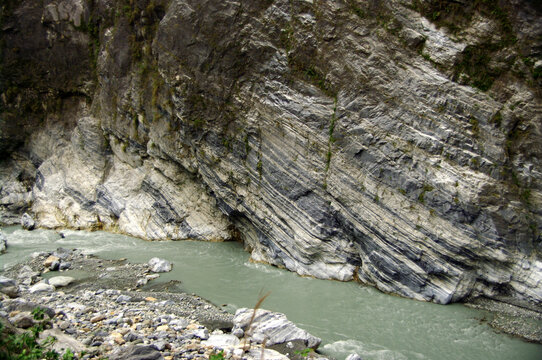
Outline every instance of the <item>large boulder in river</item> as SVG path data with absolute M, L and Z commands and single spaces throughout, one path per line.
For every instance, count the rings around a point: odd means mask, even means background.
M 7 250 L 7 238 L 4 233 L 0 231 L 0 254 L 2 254 L 6 252 Z
M 36 225 L 34 219 L 27 213 L 24 213 L 21 218 L 21 225 L 24 229 L 29 230 L 34 230 Z
M 287 318 L 284 314 L 261 309 L 256 310 L 255 316 L 253 317 L 254 309 L 241 308 L 236 311 L 233 321 L 234 325 L 234 330 L 240 328 L 244 331 L 246 335 L 250 336 L 251 340 L 260 343 L 265 342 L 266 346 L 284 353 L 286 350 L 281 348 L 289 343 L 290 351 L 301 350 L 308 348 L 316 349 L 321 344 L 321 339 L 314 336 L 299 328 Z
M 152 272 L 158 273 L 167 272 L 171 271 L 172 267 L 172 265 L 169 261 L 155 257 L 151 259 L 150 259 L 148 263 L 149 266 Z

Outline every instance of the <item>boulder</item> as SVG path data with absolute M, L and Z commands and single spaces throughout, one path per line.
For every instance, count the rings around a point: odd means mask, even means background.
M 55 271 L 59 270 L 60 266 L 60 261 L 53 261 L 49 267 L 49 270 L 54 271 Z
M 19 299 L 10 302 L 4 309 L 8 312 L 14 312 L 12 311 L 21 312 L 26 312 L 30 313 L 39 307 L 49 318 L 53 318 L 55 315 L 55 310 L 49 307 L 44 306 L 35 302 L 30 301 L 26 301 L 23 299 Z
M 204 346 L 212 346 L 212 347 L 224 350 L 224 349 L 237 346 L 240 342 L 239 338 L 234 335 L 230 334 L 211 334 L 208 339 L 202 342 Z
M 1 292 L 3 288 L 8 287 L 16 286 L 16 284 L 15 280 L 11 279 L 4 276 L 0 275 L 0 290 Z
M 290 342 L 294 344 L 295 350 L 302 350 L 306 348 L 316 349 L 321 344 L 321 339 L 314 336 L 296 326 L 295 324 L 288 320 L 284 314 L 261 309 L 258 309 L 251 324 L 251 319 L 253 315 L 253 309 L 242 308 L 237 310 L 233 320 L 234 326 L 234 330 L 239 327 L 254 341 L 261 343 L 266 339 L 266 346 L 271 347 L 281 348 Z
M 47 292 L 51 292 L 55 291 L 55 287 L 52 285 L 41 282 L 34 285 L 29 289 L 30 293 Z
M 206 340 L 209 338 L 209 334 L 208 330 L 204 328 L 205 329 L 198 329 L 194 330 L 190 333 L 193 337 L 198 338 L 202 340 Z
M 24 265 L 19 271 L 17 277 L 22 284 L 26 285 L 30 285 L 36 281 L 40 275 L 40 273 L 33 270 L 30 266 L 26 265 Z
M 53 349 L 60 353 L 63 353 L 65 349 L 71 349 L 75 353 L 79 353 L 85 350 L 86 348 L 83 344 L 71 336 L 66 334 L 59 329 L 55 329 L 46 330 L 40 334 L 40 339 L 45 339 L 50 336 L 54 337 L 56 340 L 53 345 Z
M 352 354 L 351 354 L 347 356 L 345 360 L 362 360 L 362 358 L 356 353 Z
M 152 272 L 158 273 L 167 272 L 171 271 L 172 267 L 172 265 L 169 261 L 155 257 L 151 259 L 150 259 L 148 263 L 149 266 Z
M 19 290 L 18 286 L 8 286 L 6 287 L 2 287 L 4 288 L 0 289 L 0 292 L 6 295 L 11 298 L 15 298 L 19 296 Z
M 26 329 L 32 327 L 35 323 L 32 314 L 29 312 L 21 312 L 9 318 L 10 323 L 16 327 Z
M 27 230 L 31 230 L 35 229 L 36 224 L 34 220 L 28 213 L 24 213 L 21 218 L 21 226 L 25 229 Z
M 70 284 L 75 280 L 73 277 L 65 276 L 57 276 L 49 279 L 49 284 L 54 286 L 55 288 L 68 286 Z
M 7 250 L 7 246 L 8 246 L 7 242 L 7 238 L 4 233 L 0 231 L 0 254 L 2 254 L 6 252 Z
M 43 266 L 46 268 L 48 268 L 52 270 L 56 270 L 59 268 L 60 264 L 60 258 L 54 255 L 51 255 L 44 261 Z M 55 267 L 56 265 L 56 269 Z
M 71 266 L 71 262 L 64 262 L 64 261 L 60 263 L 59 270 L 61 270 L 61 271 L 69 269 Z

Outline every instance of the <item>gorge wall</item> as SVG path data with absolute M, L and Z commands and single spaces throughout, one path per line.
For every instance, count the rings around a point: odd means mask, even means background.
M 242 240 L 254 259 L 320 278 L 359 281 L 399 295 L 441 303 L 460 301 L 470 296 L 483 296 L 533 307 L 542 306 L 542 185 L 541 160 L 542 10 L 538 1 L 462 1 L 176 0 L 102 0 L 6 1 L 2 7 L 2 61 L 0 146 L 1 222 L 16 223 L 25 210 L 33 213 L 40 226 L 111 230 L 149 239 Z

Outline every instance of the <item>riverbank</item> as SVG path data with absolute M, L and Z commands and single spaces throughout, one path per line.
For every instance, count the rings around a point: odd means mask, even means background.
M 93 232 L 65 230 L 57 231 L 41 229 L 26 231 L 17 226 L 2 229 L 8 240 L 8 253 L 0 256 L 0 261 L 4 269 L 29 260 L 33 252 L 48 252 L 59 247 L 80 249 L 84 254 L 94 254 L 102 258 L 85 264 L 86 269 L 73 268 L 66 273 L 53 271 L 43 274 L 43 278 L 69 274 L 79 280 L 87 277 L 90 286 L 97 281 L 96 277 L 107 271 L 122 277 L 123 265 L 128 262 L 116 260 L 124 257 L 133 265 L 142 264 L 142 268 L 123 277 L 131 281 L 131 289 L 149 270 L 146 264 L 152 257 L 165 258 L 174 265 L 170 273 L 160 273 L 158 279 L 150 280 L 145 287 L 136 287 L 137 292 L 174 292 L 195 293 L 233 314 L 237 308 L 255 307 L 259 293 L 272 292 L 262 306 L 285 314 L 300 327 L 323 339 L 319 349 L 326 356 L 343 360 L 351 353 L 357 353 L 364 359 L 404 359 L 417 358 L 451 360 L 462 358 L 505 360 L 515 357 L 526 359 L 538 359 L 542 347 L 495 331 L 487 325 L 492 318 L 490 313 L 456 304 L 444 306 L 387 295 L 371 287 L 361 286 L 353 282 L 343 283 L 300 277 L 290 272 L 266 265 L 251 263 L 241 244 L 232 242 L 212 243 L 197 241 L 162 241 L 150 242 L 126 236 L 99 231 Z M 103 283 L 92 290 L 107 289 L 109 285 Z M 98 281 L 111 281 L 110 274 Z M 128 286 L 118 288 L 124 294 Z M 58 288 L 68 294 L 70 289 Z M 116 263 L 102 260 L 113 259 Z
M 485 298 L 475 298 L 464 304 L 468 307 L 489 312 L 492 315 L 487 319 L 482 319 L 482 321 L 487 321 L 488 325 L 492 327 L 495 331 L 504 333 L 513 336 L 518 337 L 525 341 L 542 344 L 542 312 L 529 309 Z
M 153 358 L 166 360 L 181 359 L 205 359 L 222 352 L 225 359 L 278 359 L 299 358 L 302 350 L 311 347 L 315 349 L 321 341 L 298 328 L 279 314 L 259 310 L 250 325 L 246 320 L 250 310 L 241 308 L 234 315 L 196 295 L 179 292 L 174 281 L 153 286 L 153 280 L 160 276 L 147 264 L 135 264 L 122 260 L 106 260 L 74 250 L 59 249 L 53 253 L 45 252 L 33 254 L 29 259 L 10 268 L 2 273 L 0 289 L 2 296 L 0 314 L 3 319 L 17 327 L 26 328 L 32 323 L 31 310 L 40 306 L 51 318 L 52 328 L 47 331 L 62 340 L 59 345 L 74 350 L 83 359 L 105 358 L 137 360 L 152 353 Z M 268 326 L 270 321 L 281 324 Z

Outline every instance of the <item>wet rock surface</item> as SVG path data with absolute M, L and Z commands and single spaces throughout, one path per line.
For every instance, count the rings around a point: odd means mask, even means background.
M 300 351 L 308 348 L 313 349 L 317 349 L 321 342 L 320 339 L 299 328 L 286 318 L 285 314 L 276 313 L 263 309 L 259 309 L 254 313 L 253 309 L 242 308 L 237 310 L 233 319 L 234 326 L 233 333 L 237 329 L 242 329 L 244 334 L 250 335 L 252 339 L 261 343 L 265 342 L 266 346 L 272 349 L 280 349 L 284 351 L 288 346 L 291 352 Z
M 21 218 L 20 223 L 23 228 L 27 230 L 31 230 L 35 229 L 36 225 L 36 223 L 32 216 L 27 213 L 24 213 Z
M 36 324 L 31 312 L 39 306 L 51 321 L 43 336 L 55 336 L 60 344 L 77 352 L 84 351 L 83 359 L 102 358 L 134 360 L 151 359 L 208 359 L 210 355 L 222 351 L 226 359 L 278 359 L 297 358 L 293 346 L 283 347 L 283 354 L 275 350 L 265 349 L 261 339 L 232 333 L 234 315 L 226 312 L 198 296 L 174 291 L 172 284 L 165 284 L 169 292 L 149 284 L 145 289 L 138 288 L 138 279 L 146 276 L 151 270 L 148 264 L 131 264 L 121 260 L 105 260 L 73 250 L 60 249 L 52 253 L 34 254 L 32 258 L 5 271 L 0 279 L 0 316 L 17 328 L 26 329 Z M 88 274 L 73 279 L 63 275 L 47 277 L 53 273 L 47 265 L 46 260 L 61 253 L 63 260 L 72 263 L 72 270 L 59 272 L 66 275 L 78 269 L 87 269 Z M 8 287 L 18 287 L 18 295 L 13 298 L 3 295 Z M 23 268 L 27 277 L 16 277 Z M 52 280 L 67 277 L 58 282 Z M 263 326 L 260 318 L 259 327 Z
M 1 230 L 0 233 L 0 254 L 6 253 L 8 245 L 7 239 L 5 235 Z

